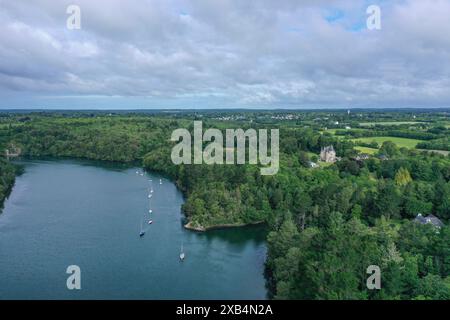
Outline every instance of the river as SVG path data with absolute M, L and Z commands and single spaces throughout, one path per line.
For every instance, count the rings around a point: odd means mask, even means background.
M 264 274 L 264 262 L 266 254 L 265 227 L 259 226 L 209 231 L 205 233 L 192 232 L 183 228 L 184 217 L 181 212 L 183 197 L 172 182 L 155 174 L 135 174 L 141 169 L 112 164 L 73 160 L 32 160 L 21 162 L 25 167 L 25 173 L 16 179 L 16 183 L 0 215 L 0 299 L 267 299 Z M 69 265 L 78 265 L 81 271 L 81 290 L 69 290 L 65 282 L 70 275 L 65 272 Z M 153 224 L 147 225 L 149 204 L 148 191 L 150 178 L 153 182 L 153 195 L 151 202 Z M 181 263 L 179 256 L 182 243 L 187 258 Z M 148 229 L 144 237 L 138 237 L 142 225 Z

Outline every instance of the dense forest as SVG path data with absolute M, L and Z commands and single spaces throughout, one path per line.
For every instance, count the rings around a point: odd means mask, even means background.
M 15 176 L 19 171 L 19 167 L 13 165 L 4 159 L 0 158 L 0 211 L 1 209 L 4 201 L 10 192 L 15 180 Z
M 189 113 L 169 115 L 128 114 L 59 114 L 55 113 L 18 115 L 10 114 L 3 117 L 0 123 L 2 145 L 13 144 L 21 148 L 24 156 L 37 157 L 76 157 L 101 160 L 127 162 L 140 161 L 147 170 L 159 171 L 172 178 L 183 192 L 186 199 L 183 210 L 192 226 L 201 229 L 222 225 L 237 225 L 264 222 L 269 226 L 267 268 L 273 298 L 284 299 L 450 299 L 450 156 L 443 154 L 431 153 L 418 149 L 437 149 L 445 151 L 449 133 L 441 114 L 425 113 L 417 121 L 405 123 L 409 113 L 365 113 L 350 115 L 344 112 L 305 112 L 290 116 L 270 112 L 254 113 L 243 112 L 240 116 L 211 113 Z M 280 128 L 280 171 L 275 176 L 261 176 L 259 168 L 254 165 L 173 165 L 169 157 L 174 143 L 170 141 L 172 130 L 182 127 L 193 130 L 193 120 L 203 119 L 204 128 Z M 355 139 L 382 136 L 421 140 L 417 148 L 407 148 L 390 141 L 380 143 L 362 142 Z M 321 147 L 333 145 L 341 161 L 312 168 L 310 162 L 317 162 Z M 382 271 L 382 290 L 368 290 L 366 286 L 368 265 L 379 265 Z M 2 181 L 0 196 L 8 189 L 14 178 L 14 167 L 3 159 L 0 165 Z M 437 216 L 446 225 L 439 229 L 429 224 L 423 225 L 413 221 L 418 213 Z M 374 153 L 362 161 L 358 156 L 358 146 L 372 148 Z M 368 127 L 360 122 L 381 122 L 385 124 Z

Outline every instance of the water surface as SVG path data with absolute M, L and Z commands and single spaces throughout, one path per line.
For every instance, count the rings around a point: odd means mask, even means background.
M 267 293 L 263 271 L 266 252 L 264 227 L 253 227 L 212 231 L 205 233 L 198 233 L 186 230 L 182 227 L 183 219 L 180 208 L 184 198 L 171 181 L 154 174 L 135 174 L 140 169 L 82 161 L 25 161 L 25 173 L 17 178 L 16 183 L 0 217 L 0 299 L 265 299 Z M 66 268 L 70 265 L 78 265 L 81 269 L 81 290 L 68 290 L 66 286 Z M 153 224 L 148 226 L 149 210 L 148 189 L 150 185 L 149 179 L 153 179 L 152 216 Z M 180 263 L 179 256 L 182 243 L 186 254 L 186 260 Z M 141 225 L 148 229 L 143 238 L 138 237 Z

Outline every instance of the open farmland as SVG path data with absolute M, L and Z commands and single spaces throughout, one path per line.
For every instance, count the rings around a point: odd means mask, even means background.
M 373 141 L 377 142 L 380 146 L 386 141 L 391 141 L 397 145 L 399 147 L 403 147 L 411 149 L 415 148 L 418 143 L 423 141 L 422 140 L 406 138 L 394 137 L 367 137 L 363 138 L 351 139 L 356 143 L 360 142 L 365 143 L 369 143 Z
M 378 125 L 379 126 L 384 126 L 403 125 L 416 125 L 423 124 L 423 122 L 417 121 L 387 121 L 383 122 L 367 122 L 359 123 L 360 126 L 365 127 L 373 127 Z

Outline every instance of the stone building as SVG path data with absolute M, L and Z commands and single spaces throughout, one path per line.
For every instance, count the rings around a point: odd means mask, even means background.
M 332 163 L 337 162 L 336 153 L 333 146 L 331 145 L 332 146 L 328 146 L 321 149 L 320 156 L 320 160 L 325 162 Z
M 9 148 L 5 150 L 5 156 L 8 158 L 13 157 L 17 157 L 21 155 L 21 149 L 17 147 L 12 144 L 11 144 Z

